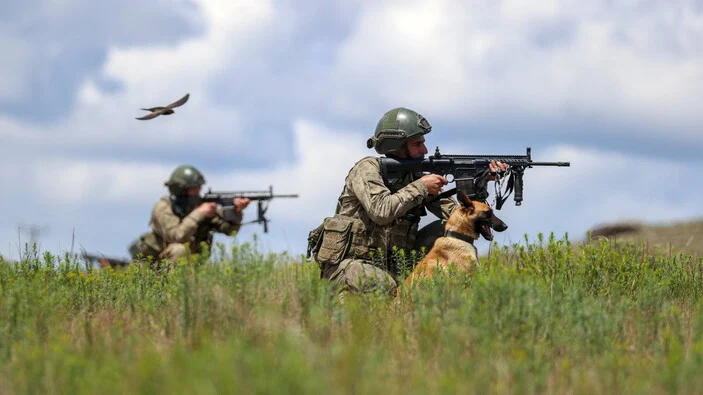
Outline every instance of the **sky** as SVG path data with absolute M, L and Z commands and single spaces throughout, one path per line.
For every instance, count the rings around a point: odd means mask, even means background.
M 270 229 L 265 235 L 260 225 L 245 225 L 235 242 L 256 240 L 262 252 L 305 253 L 307 232 L 333 213 L 347 173 L 357 160 L 376 153 L 365 146 L 382 114 L 400 105 L 421 113 L 433 126 L 426 145 L 453 154 L 523 154 L 529 145 L 536 161 L 571 161 L 570 168 L 533 168 L 525 171 L 524 203 L 518 208 L 510 201 L 497 213 L 510 227 L 495 240 L 505 245 L 535 238 L 539 232 L 579 240 L 595 225 L 625 220 L 659 223 L 702 218 L 703 160 L 703 0 L 642 1 L 492 0 L 375 1 L 267 0 L 12 0 L 0 3 L 0 147 L 1 185 L 0 255 L 16 259 L 33 226 L 41 249 L 54 253 L 84 250 L 114 257 L 127 257 L 127 245 L 147 229 L 153 204 L 167 192 L 163 184 L 177 165 L 190 164 L 201 170 L 212 190 L 266 190 L 272 184 L 275 193 L 298 193 L 300 198 L 274 200 L 269 207 Z M 190 100 L 172 115 L 139 122 L 140 108 L 170 103 L 190 92 Z M 257 215 L 253 203 L 244 213 L 246 222 Z

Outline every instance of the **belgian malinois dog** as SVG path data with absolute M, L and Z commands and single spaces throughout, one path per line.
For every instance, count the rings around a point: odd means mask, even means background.
M 439 237 L 425 257 L 418 263 L 405 281 L 406 286 L 411 286 L 414 281 L 424 277 L 430 277 L 435 271 L 447 269 L 451 264 L 455 264 L 459 270 L 469 273 L 473 270 L 478 261 L 477 252 L 473 242 L 481 236 L 490 241 L 494 239 L 492 229 L 501 232 L 507 229 L 507 225 L 494 214 L 492 209 L 488 204 L 478 201 L 471 201 L 463 192 L 458 191 L 457 196 L 460 206 L 453 211 L 445 226 L 444 237 Z

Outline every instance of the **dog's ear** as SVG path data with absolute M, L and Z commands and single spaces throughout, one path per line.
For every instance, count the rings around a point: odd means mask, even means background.
M 467 208 L 473 208 L 473 203 L 469 198 L 463 191 L 459 190 L 458 189 L 457 194 L 458 200 L 462 207 Z

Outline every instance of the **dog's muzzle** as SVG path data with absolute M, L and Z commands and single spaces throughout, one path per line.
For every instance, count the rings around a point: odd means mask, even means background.
M 491 228 L 498 232 L 502 232 L 506 230 L 507 230 L 508 226 L 507 224 L 503 222 L 503 221 L 493 214 L 491 218 Z
M 480 222 L 477 231 L 485 240 L 492 241 L 494 237 L 492 230 L 499 232 L 505 231 L 509 227 L 503 221 L 493 214 L 490 218 L 485 221 Z

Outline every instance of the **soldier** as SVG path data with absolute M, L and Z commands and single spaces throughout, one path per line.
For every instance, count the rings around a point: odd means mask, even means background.
M 395 247 L 408 251 L 423 248 L 429 250 L 436 239 L 444 234 L 444 223 L 458 204 L 452 199 L 444 198 L 427 203 L 428 198 L 440 193 L 443 186 L 448 183 L 447 178 L 434 174 L 428 174 L 416 179 L 410 174 L 391 185 L 385 184 L 377 157 L 365 157 L 356 163 L 348 173 L 343 190 L 339 198 L 335 216 L 325 219 L 324 223 L 310 234 L 309 247 L 321 268 L 321 277 L 327 279 L 342 290 L 358 292 L 372 292 L 376 290 L 391 292 L 395 290 L 400 269 L 399 262 L 394 261 L 391 251 Z M 416 112 L 405 108 L 396 108 L 385 113 L 378 123 L 374 135 L 367 142 L 367 147 L 389 157 L 422 159 L 427 152 L 424 135 L 431 131 L 431 126 L 425 118 Z M 427 214 L 424 207 L 440 219 L 418 230 L 421 217 Z M 491 171 L 508 169 L 506 165 L 499 162 L 491 164 Z
M 188 250 L 192 253 L 197 253 L 201 251 L 201 242 L 205 242 L 209 248 L 212 244 L 212 232 L 218 232 L 231 236 L 239 230 L 242 218 L 242 212 L 251 201 L 245 198 L 235 198 L 233 202 L 235 207 L 234 221 L 228 222 L 223 219 L 221 210 L 216 203 L 211 202 L 201 203 L 200 190 L 205 183 L 204 177 L 195 167 L 188 165 L 183 165 L 176 168 L 165 183 L 169 190 L 170 194 L 161 198 L 154 206 L 151 219 L 149 225 L 153 231 L 144 234 L 128 248 L 134 260 L 138 254 L 153 258 L 156 265 L 163 259 L 174 261 L 180 257 L 186 256 Z

